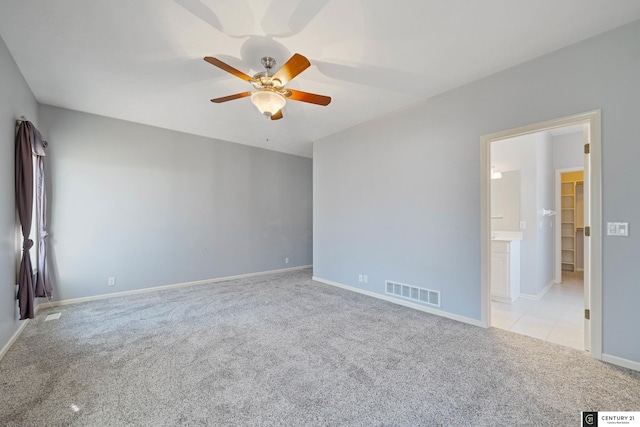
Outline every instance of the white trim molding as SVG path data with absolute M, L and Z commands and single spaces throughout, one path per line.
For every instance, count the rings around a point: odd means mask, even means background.
M 329 280 L 314 276 L 313 275 L 312 280 L 325 284 L 372 297 L 403 306 L 431 314 L 480 327 L 483 327 L 482 323 L 478 320 L 458 315 L 444 311 L 398 299 L 389 296 L 368 291 Z
M 20 325 L 16 331 L 7 342 L 4 347 L 0 351 L 0 362 L 11 347 L 20 336 L 25 327 L 26 327 L 31 319 L 25 319 L 19 321 Z M 39 312 L 41 308 L 45 304 L 40 303 L 35 306 L 34 311 L 34 317 Z
M 626 359 L 611 355 L 603 353 L 602 356 L 602 361 L 633 370 L 640 371 L 640 362 L 637 362 Z
M 552 286 L 556 283 L 555 280 L 551 280 L 541 291 L 534 295 L 535 294 L 529 294 L 521 293 L 520 296 L 522 298 L 532 300 L 539 300 L 550 290 Z
M 192 286 L 208 284 L 225 281 L 271 274 L 307 269 L 312 267 L 312 265 L 304 265 L 295 267 L 257 272 L 209 279 L 175 284 L 152 287 L 135 290 L 104 294 L 86 297 L 55 301 L 49 301 L 37 304 L 33 314 L 37 314 L 42 308 L 62 306 L 97 300 L 140 294 L 164 290 Z M 20 336 L 25 327 L 28 325 L 30 319 L 25 319 L 4 347 L 0 351 L 0 361 L 4 357 L 11 347 Z
M 178 288 L 201 285 L 244 278 L 300 270 L 311 268 L 311 265 L 300 266 L 282 269 L 273 270 L 229 276 L 175 284 L 165 285 L 121 292 L 111 293 L 86 297 L 63 300 L 55 301 L 50 302 L 51 306 L 61 306 L 116 297 L 141 294 L 145 293 Z
M 23 330 L 27 325 L 29 321 L 29 319 L 24 319 L 26 320 L 20 321 L 22 322 L 16 331 L 6 344 L 0 351 L 0 361 L 2 360 L 11 347 L 19 337 L 21 334 Z
M 491 146 L 492 142 L 580 123 L 589 124 L 590 134 L 590 157 L 589 192 L 591 209 L 590 214 L 591 239 L 590 243 L 591 251 L 589 266 L 590 285 L 589 289 L 590 295 L 590 353 L 592 358 L 602 360 L 602 210 L 601 196 L 602 178 L 602 157 L 601 110 L 594 110 L 588 112 L 528 125 L 481 136 L 480 160 L 481 164 L 480 188 L 481 192 L 480 206 L 481 276 L 480 280 L 481 298 L 481 322 L 484 327 L 490 326 L 491 318 L 490 273 L 490 243 L 491 223 L 490 200 Z

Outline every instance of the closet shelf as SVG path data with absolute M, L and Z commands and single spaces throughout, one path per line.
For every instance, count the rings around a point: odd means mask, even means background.
M 580 249 L 576 246 L 577 242 L 577 232 L 581 229 L 575 226 L 581 224 L 578 209 L 580 198 L 576 190 L 576 186 L 582 182 L 582 176 L 578 176 L 574 173 L 566 173 L 561 175 L 561 194 L 562 198 L 561 207 L 561 236 L 562 240 L 561 251 L 562 252 L 561 259 L 562 269 L 565 270 L 575 271 L 577 264 Z

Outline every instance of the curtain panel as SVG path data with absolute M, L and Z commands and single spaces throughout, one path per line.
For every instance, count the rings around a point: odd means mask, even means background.
M 35 297 L 45 297 L 50 299 L 52 296 L 52 287 L 49 275 L 47 255 L 47 241 L 48 233 L 46 227 L 47 210 L 46 201 L 44 164 L 44 155 L 38 155 L 36 163 L 36 200 L 38 240 L 37 276 L 35 287 Z M 47 144 L 44 140 L 44 148 Z
M 39 132 L 31 122 L 23 121 L 19 124 L 16 136 L 15 153 L 15 175 L 16 205 L 22 233 L 23 243 L 23 249 L 18 276 L 18 291 L 17 298 L 19 302 L 20 319 L 34 318 L 34 296 L 50 296 L 51 286 L 47 279 L 46 258 L 46 246 L 43 242 L 47 235 L 44 221 L 46 214 L 46 210 L 44 194 L 44 176 L 41 167 L 42 158 L 45 154 L 46 143 Z M 38 156 L 36 164 L 38 173 L 36 174 L 37 184 L 36 192 L 38 197 L 36 203 L 39 214 L 37 219 L 40 238 L 38 262 L 38 281 L 40 285 L 37 292 L 34 285 L 33 268 L 31 261 L 30 250 L 34 244 L 30 234 L 33 219 L 34 175 L 33 155 Z

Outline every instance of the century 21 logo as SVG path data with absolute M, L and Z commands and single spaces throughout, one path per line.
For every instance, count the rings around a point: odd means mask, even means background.
M 597 414 L 599 413 L 595 412 L 583 412 L 583 427 L 586 426 L 593 427 L 597 427 L 598 423 Z

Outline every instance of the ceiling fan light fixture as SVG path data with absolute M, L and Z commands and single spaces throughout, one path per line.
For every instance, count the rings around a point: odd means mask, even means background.
M 271 70 L 275 64 L 275 59 L 268 57 L 263 57 L 262 63 L 266 70 L 258 73 L 252 77 L 238 70 L 214 57 L 204 57 L 205 61 L 251 84 L 256 91 L 247 91 L 222 97 L 211 99 L 211 102 L 218 104 L 250 96 L 252 102 L 262 114 L 273 120 L 279 120 L 283 118 L 282 109 L 285 105 L 287 100 L 302 102 L 323 106 L 327 106 L 331 101 L 331 97 L 285 88 L 288 83 L 311 65 L 308 59 L 301 55 L 296 53 L 277 71 L 272 74 Z
M 285 98 L 281 95 L 270 90 L 263 90 L 252 93 L 251 97 L 251 101 L 258 109 L 262 114 L 268 117 L 272 116 L 284 107 L 286 102 Z

